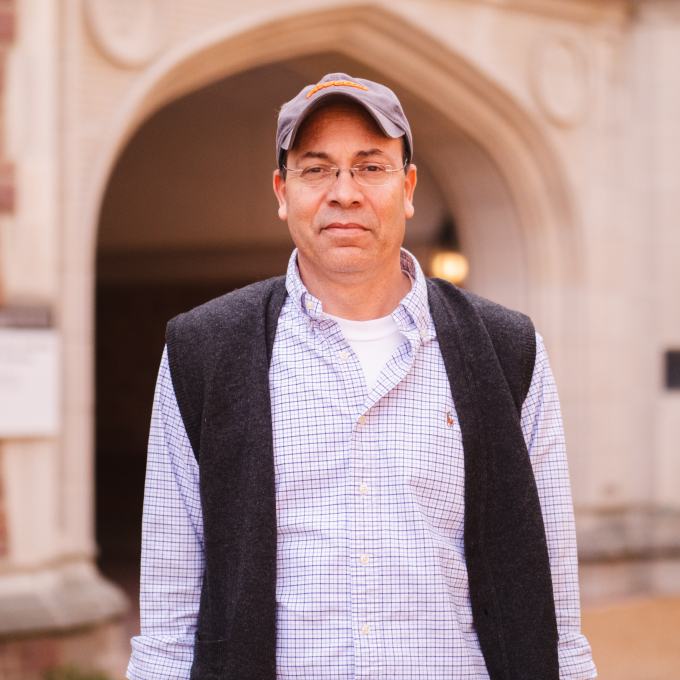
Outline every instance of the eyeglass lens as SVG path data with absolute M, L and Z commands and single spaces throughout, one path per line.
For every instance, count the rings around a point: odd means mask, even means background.
M 390 179 L 390 175 L 396 170 L 381 164 L 371 164 L 365 163 L 346 168 L 357 182 L 362 185 L 368 186 L 385 185 Z M 310 186 L 319 186 L 335 180 L 345 167 L 340 167 L 322 164 L 316 164 L 302 169 L 292 170 L 288 169 L 288 171 L 299 177 L 302 182 Z

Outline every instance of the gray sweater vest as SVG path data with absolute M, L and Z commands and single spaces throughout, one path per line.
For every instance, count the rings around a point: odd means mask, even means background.
M 278 320 L 287 293 L 282 276 L 237 290 L 171 320 L 167 329 L 168 355 L 173 384 L 183 421 L 199 466 L 205 542 L 205 568 L 191 676 L 193 680 L 276 680 L 276 556 L 277 534 L 271 410 L 268 374 Z M 520 425 L 521 408 L 529 388 L 535 361 L 535 332 L 530 319 L 437 279 L 428 279 L 429 303 L 462 432 L 465 462 L 465 515 L 464 542 L 474 623 L 491 680 L 558 680 L 557 629 L 547 545 L 535 480 Z

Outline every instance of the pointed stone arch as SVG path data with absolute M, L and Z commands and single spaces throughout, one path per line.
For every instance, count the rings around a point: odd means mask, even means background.
M 327 52 L 343 54 L 363 63 L 388 83 L 394 83 L 419 113 L 414 121 L 416 162 L 420 155 L 437 174 L 460 226 L 462 245 L 472 263 L 471 289 L 531 314 L 544 334 L 553 338 L 552 363 L 560 363 L 562 328 L 578 327 L 577 306 L 569 303 L 579 282 L 578 233 L 567 184 L 557 157 L 539 126 L 517 101 L 471 63 L 433 37 L 395 14 L 372 6 L 351 6 L 295 15 L 282 8 L 279 18 L 252 16 L 248 19 L 224 23 L 173 47 L 141 73 L 120 102 L 99 139 L 97 154 L 81 193 L 84 200 L 78 218 L 65 224 L 65 257 L 61 315 L 65 344 L 65 425 L 63 446 L 69 460 L 67 466 L 86 485 L 92 468 L 93 338 L 93 296 L 99 215 L 106 186 L 119 155 L 141 124 L 166 104 L 215 81 L 264 64 Z M 91 522 L 77 522 L 92 536 Z
M 558 161 L 536 122 L 511 96 L 467 60 L 397 15 L 372 6 L 356 6 L 288 16 L 258 24 L 257 18 L 221 25 L 171 49 L 143 73 L 120 105 L 104 138 L 88 195 L 85 221 L 92 250 L 95 244 L 98 212 L 105 186 L 118 154 L 143 121 L 168 103 L 211 82 L 266 63 L 329 51 L 348 55 L 371 66 L 374 71 L 403 88 L 457 131 L 442 146 L 441 135 L 430 135 L 424 129 L 416 140 L 416 154 L 423 150 L 446 184 L 457 188 L 450 195 L 462 222 L 463 240 L 473 256 L 493 237 L 480 221 L 490 208 L 501 209 L 508 230 L 515 230 L 513 248 L 522 259 L 521 286 L 524 292 L 515 305 L 541 315 L 542 290 L 573 284 L 579 277 L 574 219 L 566 183 Z M 464 164 L 451 163 L 464 146 L 467 156 Z M 485 200 L 487 210 L 479 210 Z

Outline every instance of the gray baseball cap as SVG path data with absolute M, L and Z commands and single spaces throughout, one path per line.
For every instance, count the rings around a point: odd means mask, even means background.
M 295 98 L 284 104 L 279 114 L 276 140 L 277 150 L 277 163 L 280 167 L 283 162 L 283 152 L 289 150 L 293 145 L 299 126 L 310 113 L 336 99 L 347 98 L 355 101 L 364 107 L 373 117 L 386 136 L 392 138 L 406 137 L 408 157 L 411 161 L 413 154 L 413 145 L 410 127 L 397 96 L 386 86 L 365 79 L 353 78 L 343 73 L 333 73 L 325 76 L 318 84 L 306 86 Z

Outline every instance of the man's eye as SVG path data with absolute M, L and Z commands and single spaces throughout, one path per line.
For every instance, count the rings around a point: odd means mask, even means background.
M 330 169 L 326 166 L 311 166 L 303 170 L 303 175 L 308 176 L 318 175 L 328 173 Z
M 384 166 L 376 164 L 368 164 L 366 165 L 360 166 L 359 171 L 362 172 L 367 172 L 372 173 L 384 171 Z

